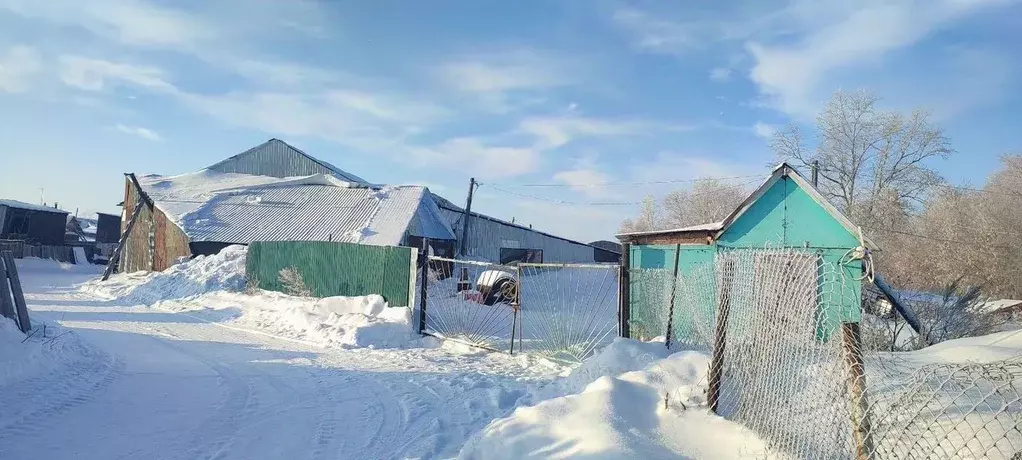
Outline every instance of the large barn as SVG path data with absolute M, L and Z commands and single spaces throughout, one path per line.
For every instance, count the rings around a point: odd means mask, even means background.
M 125 174 L 124 230 L 136 212 L 138 216 L 123 250 L 119 266 L 122 271 L 163 270 L 182 258 L 214 253 L 228 245 L 280 240 L 335 241 L 377 245 L 421 246 L 423 239 L 429 239 L 433 253 L 453 257 L 460 245 L 466 210 L 418 185 L 391 186 L 375 184 L 318 159 L 278 139 L 273 139 L 197 172 L 174 176 Z M 469 214 L 469 237 L 462 256 L 495 262 L 518 260 L 554 262 L 593 262 L 594 247 L 473 212 Z

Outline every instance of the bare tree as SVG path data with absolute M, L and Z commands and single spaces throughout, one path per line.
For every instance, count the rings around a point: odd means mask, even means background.
M 837 91 L 817 118 L 815 148 L 809 148 L 800 127 L 792 125 L 776 134 L 770 145 L 778 156 L 805 168 L 819 164 L 820 189 L 854 220 L 864 226 L 877 227 L 875 220 L 879 210 L 889 205 L 892 196 L 909 206 L 921 204 L 931 187 L 942 182 L 942 178 L 926 164 L 928 160 L 947 157 L 954 152 L 942 129 L 932 124 L 928 112 L 919 109 L 908 115 L 892 111 L 882 111 L 877 108 L 878 97 L 867 91 Z
M 649 231 L 660 229 L 659 211 L 656 199 L 651 195 L 647 195 L 644 199 L 640 214 L 635 220 L 627 219 L 622 223 L 621 230 L 622 233 Z
M 676 228 L 720 221 L 737 208 L 749 193 L 742 184 L 733 184 L 715 179 L 700 179 L 689 189 L 678 190 L 666 195 L 663 201 L 664 215 L 664 226 L 672 228 Z

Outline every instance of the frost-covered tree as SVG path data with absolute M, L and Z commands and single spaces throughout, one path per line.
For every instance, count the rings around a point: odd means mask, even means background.
M 669 228 L 676 228 L 714 222 L 722 220 L 735 210 L 749 194 L 743 185 L 730 183 L 715 179 L 701 179 L 693 184 L 690 189 L 677 190 L 666 195 L 663 202 L 664 225 Z
M 794 124 L 776 134 L 770 145 L 779 157 L 808 171 L 814 164 L 819 164 L 819 184 L 821 191 L 856 222 L 865 227 L 876 227 L 878 216 L 888 209 L 893 197 L 902 208 L 923 203 L 932 186 L 944 181 L 928 164 L 930 160 L 946 158 L 953 153 L 950 142 L 941 128 L 933 124 L 927 111 L 917 110 L 909 114 L 882 110 L 877 107 L 880 98 L 872 93 L 861 91 L 837 91 L 818 116 L 814 136 L 815 146 L 810 146 L 801 128 Z
M 660 229 L 660 225 L 658 205 L 655 198 L 651 195 L 647 195 L 644 199 L 639 216 L 635 219 L 627 219 L 622 223 L 621 230 L 622 233 L 649 231 Z

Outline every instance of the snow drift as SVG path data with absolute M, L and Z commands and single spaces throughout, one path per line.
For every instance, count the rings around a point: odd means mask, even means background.
M 318 299 L 295 297 L 271 291 L 260 291 L 256 294 L 221 292 L 208 293 L 191 299 L 156 302 L 155 307 L 196 316 L 202 319 L 265 332 L 280 336 L 326 346 L 346 348 L 360 347 L 375 348 L 401 348 L 414 345 L 419 339 L 412 329 L 411 310 L 407 307 L 389 307 L 380 295 L 350 297 L 341 296 Z
M 411 308 L 390 308 L 380 295 L 352 297 L 333 297 L 318 299 L 299 297 L 263 290 L 245 293 L 245 258 L 248 247 L 237 245 L 226 248 L 216 255 L 198 257 L 176 265 L 163 272 L 141 272 L 117 275 L 106 281 L 94 281 L 85 284 L 82 289 L 120 303 L 146 304 L 156 308 L 189 314 L 201 319 L 264 332 L 325 346 L 387 348 L 398 348 L 413 345 L 419 338 L 412 333 Z
M 636 458 L 665 459 L 670 458 L 729 459 L 766 452 L 766 446 L 751 431 L 697 407 L 704 403 L 705 375 L 710 359 L 707 354 L 695 351 L 683 351 L 648 364 L 643 370 L 629 372 L 616 376 L 601 376 L 579 393 L 550 399 L 531 407 L 521 407 L 508 417 L 494 421 L 465 445 L 460 454 L 460 459 L 587 458 L 627 459 Z M 563 387 L 568 389 L 597 374 L 614 372 L 634 366 L 637 358 L 652 357 L 653 345 L 663 349 L 663 344 L 646 344 L 620 338 L 569 376 Z
M 162 272 L 140 272 L 117 275 L 106 281 L 93 281 L 84 285 L 82 290 L 111 299 L 148 304 L 162 300 L 183 298 L 215 291 L 241 291 L 245 286 L 245 259 L 247 248 L 238 244 L 225 248 L 215 255 L 198 257 L 175 265 Z

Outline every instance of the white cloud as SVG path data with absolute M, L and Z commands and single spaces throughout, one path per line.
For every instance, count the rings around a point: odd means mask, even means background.
M 139 0 L 97 0 L 86 2 L 67 0 L 51 0 L 43 2 L 28 0 L 8 0 L 1 7 L 29 18 L 41 19 L 63 25 L 81 27 L 94 33 L 128 45 L 153 46 L 191 46 L 198 42 L 212 40 L 217 36 L 218 25 L 205 22 L 182 11 Z
M 752 128 L 753 133 L 757 136 L 761 138 L 769 140 L 773 138 L 773 137 L 777 131 L 777 127 L 778 126 L 761 122 L 756 122 Z
M 725 82 L 730 80 L 733 72 L 730 68 L 717 67 L 711 70 L 710 75 L 710 80 L 717 82 Z
M 115 62 L 78 56 L 61 56 L 59 60 L 60 66 L 59 72 L 61 80 L 68 86 L 90 91 L 102 91 L 112 85 L 125 84 L 157 90 L 172 91 L 175 87 L 166 81 L 164 72 L 156 67 Z
M 503 52 L 496 52 L 462 58 L 442 64 L 437 71 L 442 82 L 462 91 L 480 93 L 502 92 L 514 90 L 542 89 L 568 85 L 573 81 L 571 74 L 567 72 L 562 58 L 531 50 L 520 49 Z
M 405 150 L 413 160 L 424 166 L 441 167 L 458 170 L 469 170 L 482 179 L 512 177 L 536 171 L 540 167 L 541 151 L 532 148 L 495 145 L 478 138 L 465 137 L 450 139 L 434 146 L 424 147 L 417 146 L 409 147 Z
M 895 50 L 910 46 L 924 39 L 945 26 L 985 6 L 1003 2 L 995 0 L 964 1 L 960 0 L 939 0 L 935 1 L 889 3 L 868 2 L 833 7 L 823 10 L 829 3 L 817 6 L 816 15 L 811 23 L 803 23 L 799 40 L 793 43 L 774 45 L 753 41 L 746 46 L 755 63 L 749 75 L 769 105 L 790 115 L 805 117 L 815 112 L 825 94 L 834 89 L 824 84 L 830 74 L 840 69 L 875 61 Z M 791 20 L 805 20 L 794 16 Z
M 147 128 L 135 126 L 129 126 L 119 123 L 115 127 L 118 131 L 152 141 L 161 141 L 164 139 L 157 133 Z
M 519 130 L 537 137 L 540 141 L 538 145 L 545 149 L 556 148 L 567 144 L 578 138 L 585 137 L 609 137 L 638 135 L 668 131 L 686 131 L 694 128 L 691 127 L 647 120 L 627 119 L 605 119 L 576 116 L 552 116 L 550 117 L 529 117 L 522 120 L 519 125 Z
M 640 49 L 652 52 L 671 54 L 676 54 L 700 48 L 708 41 L 705 37 L 705 27 L 696 23 L 677 22 L 661 18 L 645 11 L 629 8 L 616 10 L 612 19 L 621 27 L 635 36 L 636 46 Z
M 33 48 L 26 46 L 13 46 L 4 52 L 0 53 L 0 92 L 21 93 L 28 91 L 32 85 L 35 77 L 42 69 L 42 63 L 38 52 Z
M 493 51 L 483 54 L 475 54 L 452 59 L 438 66 L 433 73 L 439 83 L 472 99 L 472 108 L 495 113 L 506 113 L 547 103 L 549 90 L 581 84 L 587 71 L 582 63 L 575 57 L 527 49 Z

